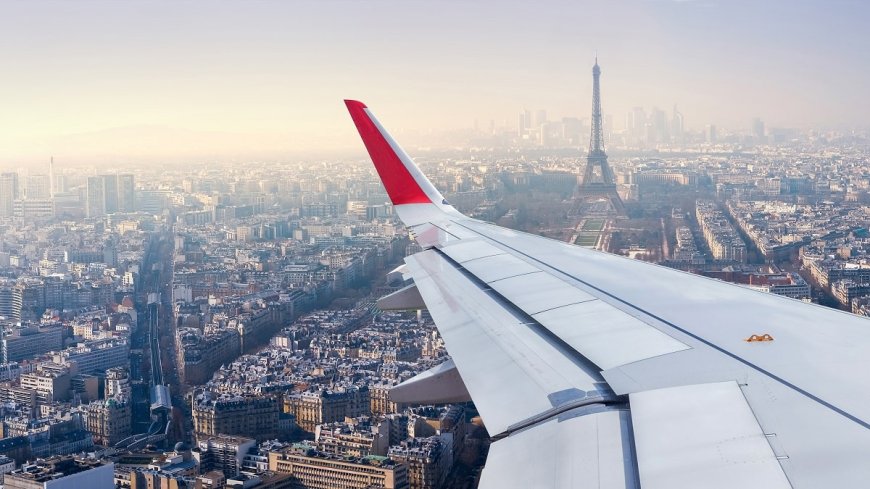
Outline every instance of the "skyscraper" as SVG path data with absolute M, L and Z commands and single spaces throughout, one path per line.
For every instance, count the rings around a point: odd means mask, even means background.
M 609 199 L 613 211 L 620 215 L 625 215 L 625 209 L 623 203 L 616 190 L 616 185 L 612 170 L 609 166 L 604 148 L 602 119 L 600 95 L 600 75 L 601 71 L 596 59 L 593 69 L 593 91 L 592 124 L 589 149 L 583 180 L 578 189 L 578 195 L 585 197 L 603 197 Z
M 51 198 L 51 180 L 49 175 L 41 174 L 36 174 L 34 175 L 28 175 L 25 180 L 25 188 L 24 197 L 29 200 L 45 200 Z
M 650 123 L 652 127 L 652 136 L 653 136 L 649 142 L 654 144 L 657 143 L 665 143 L 670 141 L 670 133 L 665 112 L 654 106 L 650 115 Z
M 0 217 L 12 217 L 14 210 L 14 201 L 19 198 L 18 185 L 18 173 L 10 172 L 0 174 Z
M 106 214 L 111 214 L 119 211 L 119 194 L 118 175 L 102 175 L 101 177 L 104 182 L 104 209 Z
M 22 303 L 22 288 L 10 282 L 8 283 L 0 283 L 0 317 L 13 322 L 21 321 Z
M 629 129 L 633 142 L 638 143 L 644 140 L 645 136 L 647 119 L 646 113 L 642 107 L 634 107 L 628 116 L 627 127 Z
M 682 142 L 684 129 L 684 121 L 682 113 L 678 111 L 676 105 L 674 105 L 673 110 L 671 126 L 671 134 L 674 141 L 678 143 Z
M 531 110 L 525 109 L 518 115 L 518 136 L 522 137 L 526 136 L 533 125 Z
M 752 137 L 755 143 L 765 143 L 766 141 L 765 126 L 764 121 L 757 117 L 752 120 Z
M 86 216 L 91 218 L 106 215 L 105 196 L 106 192 L 105 185 L 105 180 L 100 176 L 88 177 L 87 182 L 86 207 Z
M 717 133 L 715 125 L 710 124 L 705 127 L 705 135 L 707 143 L 717 143 Z
M 57 191 L 58 191 L 56 187 L 56 182 L 55 177 L 53 155 L 50 160 L 49 169 L 50 192 L 50 196 L 52 199 Z
M 118 212 L 132 212 L 136 211 L 135 182 L 133 174 L 122 174 L 117 176 L 118 182 L 117 188 L 118 190 Z
M 134 176 L 130 174 L 120 175 L 101 175 L 88 178 L 86 205 L 86 213 L 89 218 L 119 212 L 134 212 L 136 203 Z

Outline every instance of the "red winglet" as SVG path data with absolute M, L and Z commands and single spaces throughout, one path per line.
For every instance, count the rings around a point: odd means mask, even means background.
M 397 205 L 419 203 L 432 203 L 430 199 L 410 172 L 407 165 L 392 147 L 386 135 L 382 132 L 369 113 L 365 104 L 361 102 L 352 100 L 345 100 L 346 105 L 387 192 L 393 204 Z

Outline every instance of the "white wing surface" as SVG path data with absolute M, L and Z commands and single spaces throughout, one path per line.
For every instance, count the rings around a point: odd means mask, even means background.
M 603 488 L 784 488 L 867 487 L 870 482 L 870 321 L 854 315 L 666 268 L 511 230 L 465 217 L 448 204 L 362 103 L 347 100 L 347 106 L 398 214 L 425 250 L 407 258 L 404 273 L 413 278 L 415 303 L 422 299 L 434 319 L 455 365 L 393 389 L 398 400 L 433 402 L 425 395 L 427 381 L 439 392 L 449 390 L 443 382 L 459 377 L 494 439 L 480 487 Z M 749 337 L 768 333 L 774 341 L 746 342 Z

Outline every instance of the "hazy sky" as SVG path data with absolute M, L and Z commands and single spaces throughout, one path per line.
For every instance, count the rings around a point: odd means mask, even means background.
M 619 123 L 632 106 L 660 107 L 668 112 L 676 102 L 691 128 L 710 123 L 738 128 L 748 126 L 751 117 L 760 116 L 771 126 L 866 126 L 870 105 L 870 36 L 867 32 L 870 1 L 737 0 L 553 1 L 294 0 L 278 1 L 6 1 L 0 2 L 0 165 L 42 163 L 53 153 L 58 160 L 79 161 L 110 157 L 184 154 L 247 155 L 361 148 L 341 99 L 363 99 L 393 132 L 451 129 L 515 121 L 519 110 L 545 108 L 552 117 L 571 115 L 589 117 L 592 57 L 597 50 L 602 68 L 603 110 Z

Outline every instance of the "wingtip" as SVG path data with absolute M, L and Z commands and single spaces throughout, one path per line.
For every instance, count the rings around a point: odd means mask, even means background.
M 344 101 L 348 109 L 366 109 L 367 107 L 365 104 L 359 101 L 350 99 L 345 99 Z
M 366 105 L 356 100 L 345 100 L 345 104 L 391 200 L 394 205 L 413 204 L 432 204 L 432 200 L 423 188 L 431 188 L 431 184 L 421 174 L 409 157 L 404 153 L 368 111 Z M 438 191 L 433 191 L 433 196 Z

